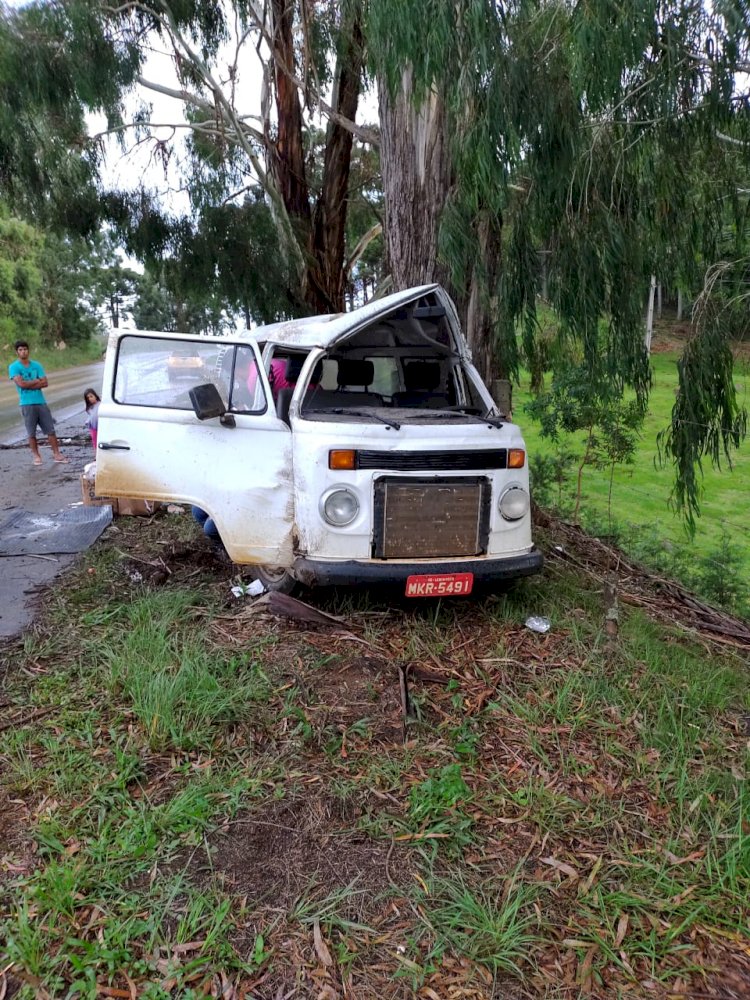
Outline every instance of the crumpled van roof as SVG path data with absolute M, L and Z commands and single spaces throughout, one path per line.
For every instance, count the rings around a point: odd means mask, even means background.
M 291 348 L 311 349 L 316 348 L 327 348 L 365 326 L 399 308 L 432 293 L 437 293 L 437 297 L 448 312 L 457 328 L 458 322 L 452 302 L 445 291 L 438 284 L 429 284 L 404 290 L 370 302 L 363 306 L 350 312 L 326 315 L 319 315 L 280 322 L 258 327 L 247 334 L 253 339 L 260 342 L 270 342 Z

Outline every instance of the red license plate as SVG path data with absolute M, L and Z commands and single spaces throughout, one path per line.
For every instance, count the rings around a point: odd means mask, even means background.
M 473 573 L 456 573 L 454 574 L 435 574 L 413 575 L 407 577 L 405 595 L 409 597 L 426 597 L 466 595 L 471 593 L 473 585 Z

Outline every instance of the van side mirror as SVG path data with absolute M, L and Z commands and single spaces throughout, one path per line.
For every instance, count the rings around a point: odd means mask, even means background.
M 226 407 L 216 386 L 212 382 L 193 387 L 189 391 L 189 397 L 196 417 L 201 421 L 217 417 L 221 418 L 221 423 L 227 426 L 235 426 L 234 416 L 227 414 Z

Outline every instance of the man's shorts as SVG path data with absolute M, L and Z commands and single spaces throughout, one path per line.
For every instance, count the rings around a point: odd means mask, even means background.
M 29 404 L 21 406 L 21 408 L 25 427 L 28 437 L 35 437 L 37 426 L 39 426 L 44 434 L 49 435 L 55 433 L 55 423 L 48 406 L 45 404 Z

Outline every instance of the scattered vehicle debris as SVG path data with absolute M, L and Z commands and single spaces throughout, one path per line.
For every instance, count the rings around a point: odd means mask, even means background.
M 551 627 L 551 622 L 549 618 L 537 616 L 529 616 L 525 622 L 525 626 L 534 632 L 545 633 L 549 631 Z

